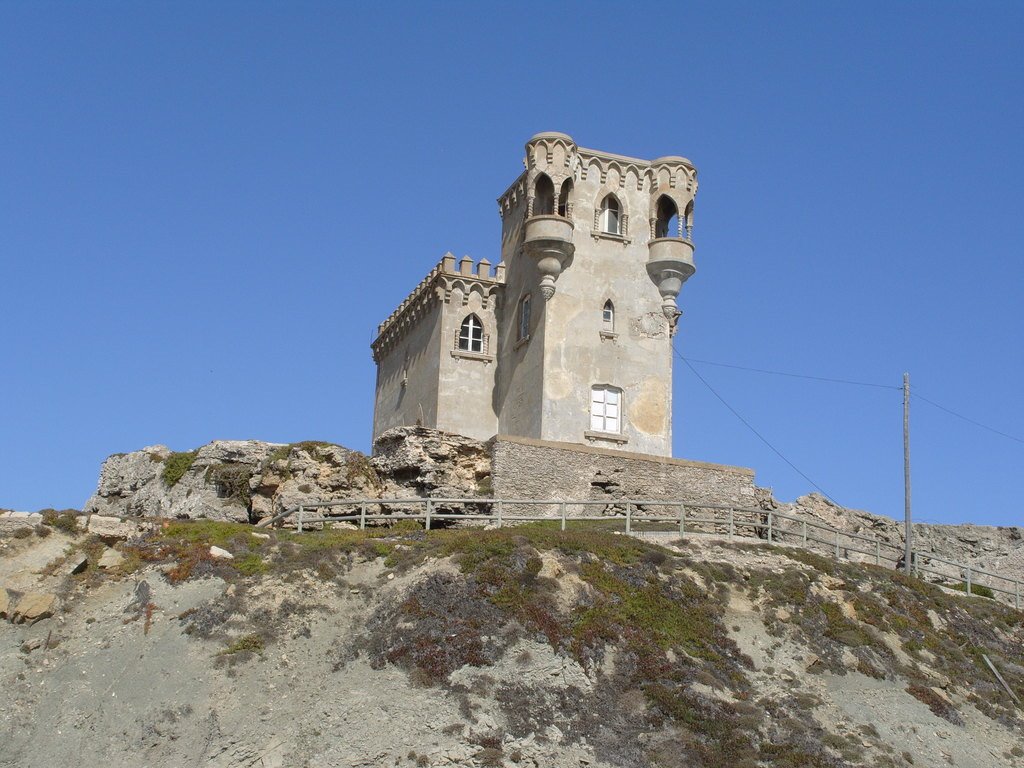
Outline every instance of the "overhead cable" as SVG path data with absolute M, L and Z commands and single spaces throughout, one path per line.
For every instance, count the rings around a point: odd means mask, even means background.
M 834 500 L 828 492 L 802 471 L 748 422 L 743 416 L 724 399 L 696 369 L 687 358 L 683 357 L 673 345 L 673 351 L 687 366 L 693 373 L 722 404 L 762 442 L 798 474 L 820 492 L 826 498 L 841 509 L 843 506 Z

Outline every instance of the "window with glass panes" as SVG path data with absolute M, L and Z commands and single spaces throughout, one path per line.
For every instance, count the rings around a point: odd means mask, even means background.
M 600 432 L 619 433 L 621 425 L 620 415 L 621 411 L 621 392 L 616 388 L 595 386 L 592 390 L 591 405 L 591 430 Z
M 471 314 L 465 318 L 460 329 L 458 348 L 465 351 L 480 353 L 483 351 L 483 327 L 481 321 L 475 315 Z

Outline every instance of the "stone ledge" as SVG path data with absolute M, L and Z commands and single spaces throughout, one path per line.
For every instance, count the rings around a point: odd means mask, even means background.
M 584 432 L 584 438 L 588 440 L 602 440 L 622 444 L 628 443 L 628 438 L 620 434 L 588 430 Z
M 752 478 L 755 476 L 755 470 L 748 468 L 653 455 L 573 443 L 550 441 L 498 434 L 492 439 L 495 443 L 506 442 L 570 452 L 606 455 L 618 458 L 699 469 L 710 470 Z

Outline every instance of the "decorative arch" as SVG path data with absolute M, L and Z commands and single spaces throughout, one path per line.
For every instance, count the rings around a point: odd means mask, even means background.
M 663 194 L 658 199 L 656 204 L 654 238 L 681 237 L 683 233 L 679 218 L 679 210 L 675 201 L 667 195 Z
M 615 329 L 615 310 L 613 302 L 609 298 L 604 304 L 602 310 L 602 331 L 609 333 L 614 333 Z
M 562 184 L 559 192 L 557 204 L 557 215 L 567 218 L 571 217 L 573 205 L 572 195 L 573 189 L 573 182 L 571 178 L 566 178 Z
M 482 321 L 475 313 L 471 313 L 464 318 L 461 324 L 456 346 L 459 350 L 481 354 L 484 353 L 484 327 Z
M 539 173 L 534 181 L 532 215 L 551 215 L 554 213 L 555 200 L 555 192 L 554 185 L 550 177 L 544 173 Z
M 623 232 L 623 218 L 624 212 L 623 207 L 617 196 L 613 193 L 608 193 L 602 200 L 598 213 L 598 230 L 603 233 L 622 236 Z

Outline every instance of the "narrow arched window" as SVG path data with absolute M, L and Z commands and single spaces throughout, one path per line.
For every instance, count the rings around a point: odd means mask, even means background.
M 519 305 L 517 333 L 517 342 L 528 338 L 530 334 L 530 323 L 531 319 L 530 314 L 531 309 L 530 304 L 531 298 L 529 294 L 522 298 Z
M 679 229 L 679 224 L 678 209 L 674 201 L 670 198 L 663 195 L 658 200 L 656 215 L 655 238 L 676 237 L 681 237 L 682 235 Z
M 555 197 L 554 185 L 550 178 L 544 174 L 540 174 L 537 178 L 535 185 L 533 211 L 533 215 L 550 215 L 554 213 Z
M 609 300 L 605 302 L 602 312 L 602 330 L 609 332 L 614 332 L 615 320 L 615 312 L 613 303 Z
M 601 206 L 600 228 L 602 232 L 617 235 L 621 234 L 621 207 L 617 198 L 613 195 L 609 194 L 604 199 Z
M 483 327 L 479 318 L 474 314 L 470 314 L 462 322 L 458 339 L 458 347 L 460 350 L 478 353 L 483 353 Z
M 569 217 L 571 212 L 571 201 L 570 199 L 573 185 L 571 180 L 567 178 L 562 184 L 560 189 L 558 201 L 557 214 L 563 217 Z

